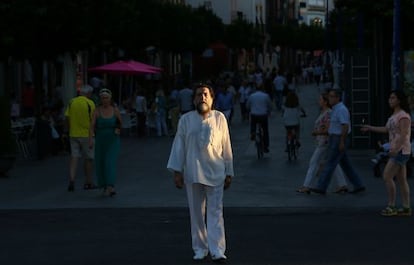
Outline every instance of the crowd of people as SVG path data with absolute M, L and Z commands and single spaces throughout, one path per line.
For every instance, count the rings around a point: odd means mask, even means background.
M 270 152 L 269 119 L 272 112 L 281 115 L 284 128 L 297 131 L 298 148 L 300 145 L 300 118 L 307 115 L 296 89 L 298 85 L 309 82 L 310 71 L 304 68 L 302 74 L 282 73 L 275 69 L 265 73 L 260 70 L 245 76 L 223 74 L 200 83 L 174 82 L 168 89 L 161 86 L 150 92 L 139 87 L 117 104 L 112 96 L 112 91 L 101 84 L 98 89 L 86 84 L 79 87 L 79 95 L 73 98 L 66 106 L 60 105 L 60 121 L 55 120 L 50 108 L 44 107 L 41 117 L 50 124 L 50 134 L 56 134 L 61 144 L 66 136 L 70 157 L 68 191 L 74 192 L 78 161 L 81 157 L 84 163 L 84 190 L 101 188 L 106 196 L 114 197 L 116 193 L 115 189 L 117 170 L 117 160 L 121 147 L 122 112 L 135 116 L 137 123 L 133 135 L 139 138 L 151 137 L 151 129 L 156 137 L 174 137 L 167 166 L 172 173 L 175 187 L 186 189 L 190 215 L 194 260 L 204 260 L 209 253 L 214 261 L 223 261 L 227 260 L 223 212 L 223 190 L 229 188 L 233 177 L 233 153 L 230 139 L 236 104 L 240 106 L 240 121 L 250 127 L 246 141 L 255 139 L 256 127 L 259 123 L 263 130 L 265 154 Z M 336 179 L 335 193 L 363 193 L 366 189 L 365 183 L 353 166 L 348 154 L 351 127 L 350 112 L 342 101 L 343 91 L 331 86 L 328 90 L 322 90 L 318 98 L 320 113 L 311 132 L 316 142 L 302 186 L 297 189 L 297 193 L 326 195 L 332 177 Z M 388 197 L 387 206 L 380 212 L 382 216 L 411 215 L 410 196 L 406 172 L 406 164 L 411 154 L 411 120 L 407 97 L 400 91 L 392 91 L 388 102 L 393 112 L 385 126 L 364 125 L 361 130 L 365 132 L 388 133 L 390 146 L 387 154 L 389 158 L 383 174 Z M 311 73 L 318 88 L 325 71 L 317 65 Z M 25 115 L 33 115 L 30 100 L 25 99 L 22 111 Z M 396 205 L 396 180 L 400 185 L 402 205 L 399 209 Z M 26 98 L 33 87 L 27 84 Z

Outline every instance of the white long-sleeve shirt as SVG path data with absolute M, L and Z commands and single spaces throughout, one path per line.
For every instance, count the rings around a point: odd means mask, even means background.
M 186 184 L 199 183 L 210 186 L 218 186 L 224 182 L 226 175 L 234 176 L 233 167 L 233 157 L 229 132 L 226 118 L 221 112 L 212 110 L 207 118 L 203 120 L 201 115 L 196 111 L 192 111 L 185 114 L 180 118 L 176 135 L 172 145 L 171 151 L 167 166 L 168 170 L 182 172 Z

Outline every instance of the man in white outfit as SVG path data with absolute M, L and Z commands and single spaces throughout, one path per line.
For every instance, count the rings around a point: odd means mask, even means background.
M 212 110 L 214 95 L 213 89 L 206 85 L 201 85 L 196 88 L 193 102 L 196 109 L 185 114 L 180 118 L 176 135 L 173 142 L 167 168 L 174 173 L 174 181 L 177 188 L 186 187 L 191 223 L 192 245 L 194 253 L 193 260 L 202 260 L 206 258 L 209 252 L 213 261 L 220 262 L 225 262 L 227 258 L 225 254 L 226 247 L 223 212 L 223 190 L 229 187 L 233 174 L 233 157 L 227 121 L 225 117 L 221 112 Z

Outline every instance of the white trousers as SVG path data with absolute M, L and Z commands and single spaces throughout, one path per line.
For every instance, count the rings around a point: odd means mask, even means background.
M 317 146 L 314 151 L 310 159 L 309 165 L 304 182 L 303 186 L 306 187 L 311 187 L 312 183 L 315 179 L 317 173 L 320 168 L 322 162 L 323 163 L 324 162 L 327 154 L 327 145 L 323 145 L 325 146 Z M 337 183 L 338 187 L 346 186 L 348 184 L 347 183 L 345 179 L 344 173 L 339 164 L 338 164 L 333 173 L 333 176 Z
M 197 183 L 186 185 L 187 195 L 190 213 L 192 244 L 193 251 L 197 253 L 201 252 L 206 253 L 209 251 L 212 256 L 223 257 L 226 249 L 223 210 L 223 188 L 224 184 L 217 186 L 208 186 Z

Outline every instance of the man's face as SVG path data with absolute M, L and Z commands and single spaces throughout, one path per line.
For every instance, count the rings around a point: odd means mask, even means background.
M 198 112 L 201 114 L 207 113 L 211 110 L 213 101 L 213 99 L 208 88 L 206 87 L 198 87 L 195 93 L 194 103 Z
M 337 96 L 335 92 L 329 92 L 329 104 L 332 106 L 336 105 L 339 101 L 339 96 Z

